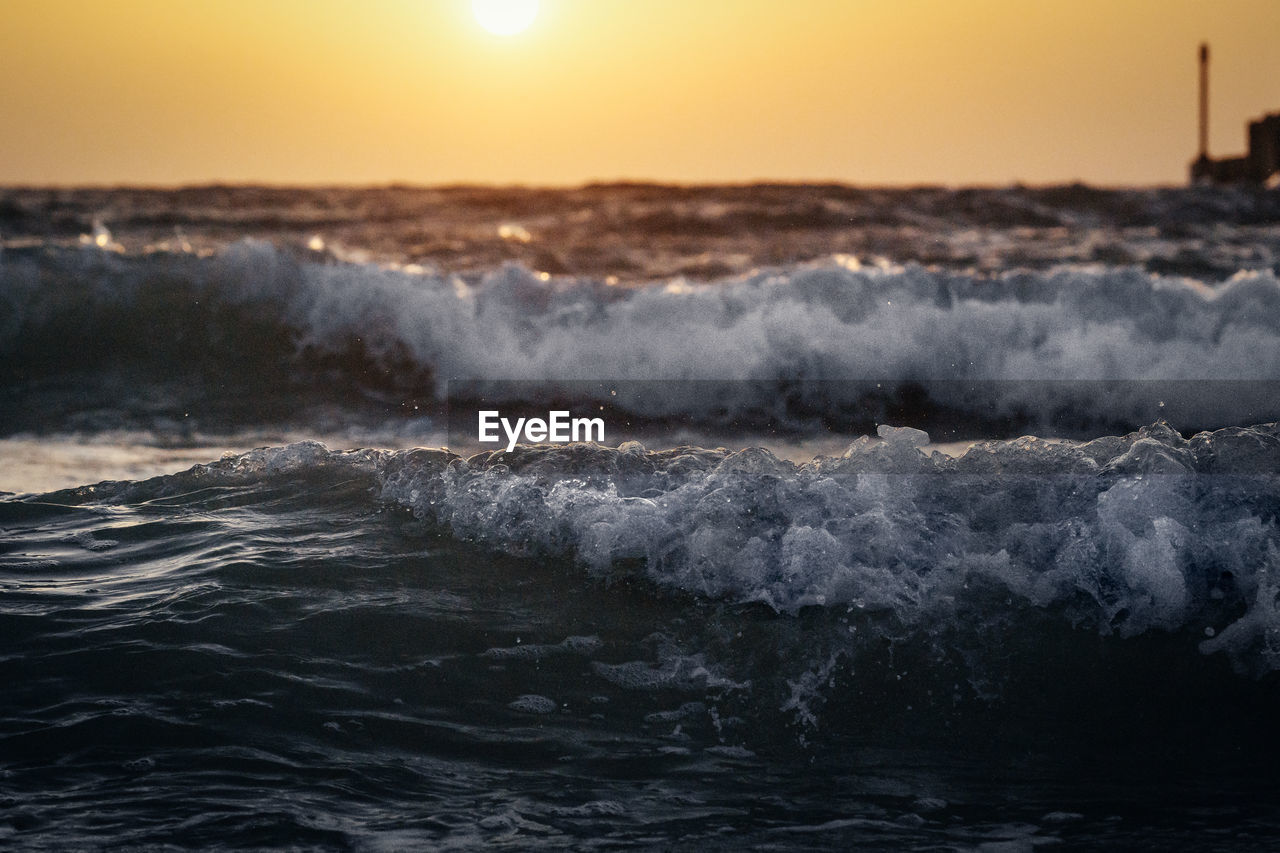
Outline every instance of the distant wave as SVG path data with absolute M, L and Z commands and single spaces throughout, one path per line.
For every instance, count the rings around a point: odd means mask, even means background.
M 470 277 L 333 262 L 246 239 L 209 256 L 186 253 L 119 254 L 95 249 L 10 249 L 0 252 L 0 352 L 8 366 L 0 380 L 12 387 L 50 376 L 121 372 L 188 379 L 209 394 L 264 395 L 264 387 L 304 386 L 321 399 L 380 394 L 386 399 L 443 400 L 449 380 L 667 380 L 667 392 L 623 395 L 608 402 L 645 417 L 694 417 L 773 408 L 786 383 L 823 382 L 815 408 L 837 418 L 852 413 L 878 382 L 1007 382 L 998 392 L 932 391 L 940 405 L 962 412 L 1020 411 L 1027 423 L 1046 429 L 1082 421 L 1133 426 L 1150 421 L 1157 398 L 1168 407 L 1160 413 L 1182 428 L 1255 422 L 1280 416 L 1274 394 L 1242 394 L 1239 381 L 1280 381 L 1280 282 L 1269 272 L 1242 274 L 1218 286 L 1149 274 L 1135 268 L 1066 267 L 1046 272 L 1012 272 L 992 278 L 906 266 L 863 266 L 845 257 L 704 284 L 679 279 L 626 289 L 591 279 L 546 276 L 513 266 Z M 1177 399 L 1163 400 L 1164 391 L 1082 391 L 1054 384 L 1081 380 L 1192 380 L 1202 383 Z M 676 379 L 737 383 L 735 391 L 710 396 L 681 386 Z

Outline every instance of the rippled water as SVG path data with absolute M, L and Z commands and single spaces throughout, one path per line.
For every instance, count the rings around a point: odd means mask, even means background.
M 611 849 L 1272 850 L 1280 843 L 1280 430 L 1280 213 L 1274 193 L 1232 189 L 1102 191 L 1085 188 L 872 191 L 840 187 L 671 188 L 624 185 L 573 190 L 0 190 L 0 662 L 0 847 L 19 849 Z M 605 413 L 610 443 L 473 454 L 455 416 L 478 404 L 544 408 L 553 402 Z

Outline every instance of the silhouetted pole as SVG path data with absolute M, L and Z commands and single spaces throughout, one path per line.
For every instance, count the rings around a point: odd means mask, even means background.
M 1200 47 L 1199 129 L 1199 157 L 1202 161 L 1208 158 L 1208 84 L 1209 49 L 1207 43 L 1202 43 Z

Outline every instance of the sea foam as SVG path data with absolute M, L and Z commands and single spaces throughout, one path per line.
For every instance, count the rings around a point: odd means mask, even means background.
M 695 448 L 649 451 L 633 442 L 616 449 L 586 444 L 479 454 L 467 460 L 443 450 L 331 452 L 314 443 L 268 448 L 142 483 L 106 484 L 75 494 L 75 500 L 143 501 L 209 487 L 303 477 L 318 483 L 360 477 L 379 502 L 408 509 L 426 527 L 507 555 L 564 561 L 605 581 L 624 577 L 642 580 L 659 592 L 758 607 L 794 617 L 809 608 L 863 614 L 908 635 L 960 630 L 976 632 L 1011 619 L 1047 617 L 1071 628 L 1122 638 L 1159 633 L 1182 635 L 1207 654 L 1224 653 L 1240 671 L 1258 674 L 1280 668 L 1280 613 L 1275 602 L 1280 575 L 1280 429 L 1274 424 L 1220 430 L 1184 439 L 1163 423 L 1082 443 L 1033 439 L 979 442 L 957 459 L 931 450 L 924 432 L 883 426 L 879 439 L 858 438 L 843 455 L 796 465 L 759 448 L 735 452 Z
M 1083 423 L 1137 425 L 1163 416 L 1182 429 L 1258 422 L 1280 416 L 1271 384 L 1280 380 L 1280 283 L 1271 272 L 1246 273 L 1217 286 L 1125 268 L 1071 267 L 988 277 L 910 266 L 862 266 L 850 258 L 782 268 L 702 285 L 680 279 L 624 288 L 589 279 L 549 277 L 511 265 L 483 276 L 458 276 L 308 259 L 262 242 L 242 240 L 209 257 L 175 253 L 130 256 L 96 250 L 44 249 L 0 252 L 0 353 L 37 373 L 66 361 L 65 341 L 103 342 L 98 368 L 128 363 L 200 361 L 214 377 L 246 381 L 256 374 L 323 376 L 324 387 L 357 389 L 373 381 L 393 392 L 444 399 L 450 381 L 649 380 L 648 387 L 614 388 L 609 404 L 651 418 L 694 418 L 777 409 L 786 389 L 815 382 L 806 410 L 842 418 L 889 383 L 922 382 L 937 405 L 964 416 L 1020 415 L 1022 422 L 1045 433 Z M 713 395 L 697 384 L 704 380 L 722 383 Z M 1164 383 L 1192 381 L 1180 391 Z

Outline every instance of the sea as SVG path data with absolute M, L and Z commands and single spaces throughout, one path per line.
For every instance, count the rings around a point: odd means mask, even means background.
M 569 188 L 413 187 L 0 188 L 0 848 L 18 850 L 548 850 L 1275 851 L 1280 839 L 1280 190 L 1259 188 L 696 186 L 620 183 Z M 603 424 L 594 442 L 484 442 L 480 413 L 529 419 L 563 412 Z

